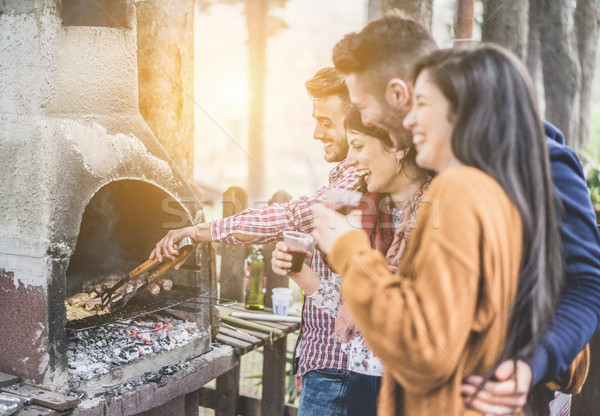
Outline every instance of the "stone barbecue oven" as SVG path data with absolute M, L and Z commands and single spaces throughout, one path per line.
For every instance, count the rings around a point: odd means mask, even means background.
M 0 4 L 0 371 L 20 376 L 25 380 L 54 390 L 67 391 L 72 383 L 67 352 L 72 338 L 66 325 L 65 298 L 81 290 L 82 283 L 99 275 L 116 271 L 128 271 L 146 259 L 156 241 L 169 229 L 203 220 L 202 208 L 196 196 L 158 142 L 139 112 L 135 8 L 132 1 L 27 0 Z M 208 247 L 201 245 L 182 270 L 170 273 L 175 285 L 182 292 L 205 294 L 209 289 L 209 263 Z M 164 360 L 155 366 L 149 360 L 140 371 L 156 371 L 163 365 L 208 351 L 210 340 L 209 304 L 200 302 L 188 308 L 187 321 L 195 323 L 197 330 L 192 352 L 171 351 L 172 360 Z M 98 6 L 86 14 L 78 13 L 77 6 L 82 3 Z

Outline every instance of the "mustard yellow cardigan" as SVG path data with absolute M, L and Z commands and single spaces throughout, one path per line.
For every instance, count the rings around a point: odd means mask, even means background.
M 386 365 L 378 406 L 378 415 L 428 416 L 480 414 L 465 408 L 459 389 L 464 378 L 472 374 L 482 375 L 492 368 L 502 352 L 511 310 L 517 288 L 522 248 L 522 224 L 518 210 L 497 182 L 480 170 L 469 167 L 458 167 L 437 175 L 423 201 L 407 251 L 397 275 L 390 275 L 384 256 L 371 248 L 366 234 L 361 230 L 348 233 L 338 240 L 328 257 L 330 264 L 342 277 L 342 292 L 358 327 L 375 353 Z

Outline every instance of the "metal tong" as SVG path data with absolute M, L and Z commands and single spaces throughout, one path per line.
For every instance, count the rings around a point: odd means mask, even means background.
M 180 254 L 173 260 L 168 259 L 162 263 L 156 258 L 146 261 L 128 273 L 128 275 L 121 279 L 111 288 L 102 294 L 101 299 L 101 304 L 103 308 L 107 306 L 112 311 L 122 308 L 137 292 L 143 290 L 188 256 L 188 255 L 194 247 L 194 241 L 189 237 L 183 237 L 176 246 Z M 126 283 L 137 278 L 142 274 L 156 268 L 148 277 L 143 284 L 129 293 L 124 293 L 114 296 L 115 292 Z

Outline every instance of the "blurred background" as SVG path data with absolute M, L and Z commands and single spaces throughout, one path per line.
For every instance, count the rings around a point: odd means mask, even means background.
M 393 6 L 431 7 L 429 18 L 432 32 L 441 47 L 453 46 L 455 18 L 460 1 L 452 0 L 417 1 L 349 0 L 272 0 L 266 2 L 267 6 L 264 76 L 264 108 L 262 136 L 262 158 L 254 157 L 249 143 L 252 97 L 249 69 L 249 2 L 236 0 L 202 0 L 196 2 L 194 21 L 194 181 L 209 194 L 214 189 L 216 195 L 234 184 L 250 190 L 250 206 L 264 204 L 275 191 L 282 189 L 295 196 L 311 193 L 327 182 L 327 174 L 333 166 L 324 162 L 321 144 L 312 139 L 314 122 L 311 116 L 312 106 L 303 84 L 323 66 L 331 66 L 331 49 L 345 34 L 359 30 L 371 19 L 380 15 L 382 11 Z M 472 37 L 474 41 L 491 40 L 504 44 L 522 56 L 536 77 L 542 110 L 546 107 L 543 93 L 545 81 L 560 87 L 551 75 L 567 80 L 568 64 L 558 65 L 548 61 L 539 37 L 544 25 L 553 25 L 553 33 L 560 37 L 561 26 L 553 23 L 551 15 L 542 16 L 537 28 L 537 40 L 533 33 L 534 6 L 526 7 L 526 1 L 474 1 Z M 596 174 L 600 142 L 600 77 L 595 76 L 585 90 L 591 93 L 589 125 L 581 128 L 590 131 L 587 135 L 577 133 L 579 126 L 562 127 L 563 131 L 571 130 L 572 134 L 567 136 L 571 146 L 577 149 L 585 160 L 589 176 Z M 576 48 L 577 8 L 591 7 L 596 14 L 598 6 L 593 2 L 565 2 L 564 7 L 571 7 L 570 16 L 562 11 L 564 29 L 572 38 L 572 48 Z M 577 118 L 587 110 L 576 105 L 570 105 L 567 97 L 558 100 L 558 109 L 548 108 L 556 113 L 567 114 L 578 124 Z M 206 207 L 207 221 L 221 216 L 220 206 Z M 596 34 L 588 32 L 588 38 L 594 42 L 592 57 L 597 62 L 597 27 Z M 567 126 L 565 121 L 547 114 L 546 118 L 559 125 Z M 560 55 L 559 43 L 552 40 L 554 57 Z M 551 74 L 542 74 L 542 65 L 554 67 Z M 598 65 L 593 65 L 593 76 L 598 70 Z M 537 61 L 531 58 L 538 53 Z

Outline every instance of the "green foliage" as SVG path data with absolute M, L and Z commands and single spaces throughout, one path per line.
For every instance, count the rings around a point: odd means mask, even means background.
M 286 371 L 287 379 L 285 391 L 286 403 L 298 405 L 300 393 L 296 390 L 294 382 L 295 376 L 291 374 L 293 366 L 293 348 L 291 349 L 287 349 L 286 354 Z M 255 390 L 254 394 L 257 396 L 262 385 L 262 374 L 256 374 L 245 377 L 256 381 L 254 386 Z M 288 335 L 296 337 L 299 335 L 299 331 L 297 331 Z M 262 348 L 255 351 L 260 354 L 264 354 L 264 350 Z
M 596 162 L 600 162 L 600 103 L 592 105 L 590 121 L 590 132 L 588 148 L 588 152 L 593 158 Z
M 294 351 L 293 350 L 287 350 L 286 355 L 286 368 L 287 380 L 285 392 L 287 399 L 287 404 L 298 404 L 299 397 L 300 393 L 296 389 L 294 381 L 295 380 L 295 376 L 291 374 L 293 365 L 293 355 Z
M 586 153 L 582 158 L 584 163 L 583 167 L 587 185 L 590 191 L 590 195 L 592 202 L 595 207 L 600 208 L 600 164 L 594 160 Z
M 592 202 L 596 209 L 600 209 L 600 106 L 595 105 L 592 110 L 590 142 L 587 150 L 581 153 L 580 157 L 582 161 L 584 174 L 586 178 L 586 182 L 589 189 Z
M 258 374 L 250 375 L 245 377 L 249 379 L 255 380 L 254 389 L 254 395 L 258 395 L 261 387 L 262 385 L 262 381 L 263 375 L 264 374 L 260 373 Z M 254 351 L 255 352 L 261 355 L 264 355 L 264 351 L 263 348 L 261 348 Z
M 583 171 L 586 179 L 586 183 L 590 193 L 591 200 L 596 212 L 600 212 L 600 164 L 597 153 L 595 158 L 592 154 L 588 152 L 581 153 L 581 158 L 583 166 Z M 596 221 L 600 220 L 598 217 Z

